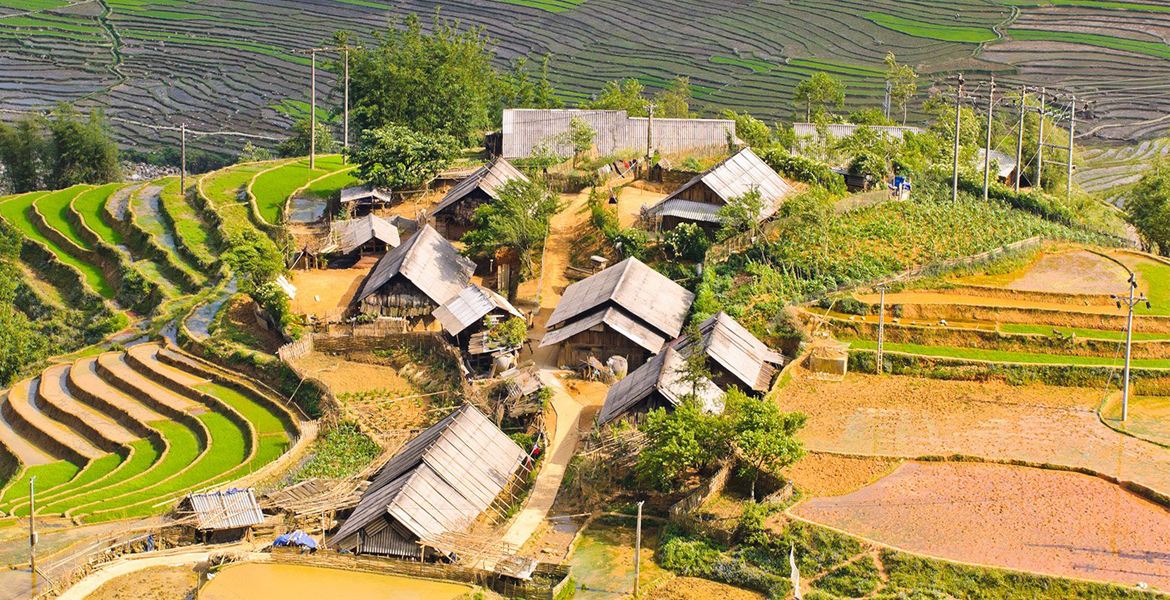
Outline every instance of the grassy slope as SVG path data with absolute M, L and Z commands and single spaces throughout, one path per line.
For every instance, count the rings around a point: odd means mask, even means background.
M 74 203 L 75 208 L 78 212 L 87 226 L 103 240 L 108 243 L 115 246 L 123 244 L 122 235 L 104 222 L 100 215 L 111 195 L 123 186 L 123 184 L 111 184 L 93 189 L 78 196 Z
M 13 505 L 28 501 L 28 487 L 27 483 L 30 477 L 36 477 L 38 493 L 51 491 L 58 486 L 63 485 L 72 480 L 82 470 L 78 466 L 66 461 L 56 461 L 40 465 L 27 467 L 6 491 L 0 501 L 5 509 L 9 508 Z
M 174 221 L 174 235 L 181 240 L 201 258 L 210 263 L 214 261 L 214 256 L 211 250 L 210 235 L 194 208 L 182 196 L 179 189 L 179 181 L 175 179 L 163 188 L 160 198 L 168 213 Z
M 939 346 L 931 346 L 915 344 L 885 342 L 885 350 L 892 352 L 899 352 L 934 357 L 1009 363 L 1053 364 L 1087 366 L 1121 366 L 1122 358 L 1081 356 L 1057 355 Z M 1170 369 L 1170 359 L 1134 359 L 1131 364 L 1136 368 Z M 845 339 L 856 349 L 875 350 L 877 345 L 876 341 L 855 339 Z
M 1072 335 L 1078 338 L 1110 340 L 1125 340 L 1125 333 L 1121 331 L 1112 331 L 1073 327 L 1003 323 L 998 325 L 998 329 L 1003 333 L 1025 334 L 1052 335 L 1053 330 L 1059 331 L 1064 336 Z M 1136 341 L 1161 340 L 1170 340 L 1170 334 L 1160 333 L 1149 333 L 1135 332 L 1132 337 Z
M 301 159 L 257 175 L 252 183 L 252 192 L 256 199 L 257 208 L 261 216 L 267 223 L 276 224 L 280 221 L 286 200 L 290 194 L 310 181 L 343 167 L 340 155 L 317 156 L 314 170 L 308 168 L 308 159 Z

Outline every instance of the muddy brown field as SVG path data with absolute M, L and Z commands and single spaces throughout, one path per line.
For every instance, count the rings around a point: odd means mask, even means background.
M 959 282 L 998 286 L 1013 290 L 1078 294 L 1112 294 L 1126 291 L 1128 272 L 1119 264 L 1103 256 L 1084 250 L 1073 250 L 1065 252 L 1046 253 L 1026 268 L 1002 275 L 966 277 Z
M 964 562 L 1005 567 L 1056 575 L 1135 585 L 1140 582 L 1163 589 L 1170 588 L 1170 512 L 1133 495 L 1108 482 L 1092 476 L 1002 465 L 969 463 L 907 463 L 873 485 L 842 497 L 813 499 L 793 509 L 798 516 L 912 552 Z
M 782 409 L 804 411 L 810 419 L 799 435 L 811 450 L 846 454 L 910 458 L 959 454 L 995 460 L 1013 460 L 1090 469 L 1119 479 L 1134 481 L 1163 493 L 1170 492 L 1170 449 L 1119 434 L 1101 423 L 1095 411 L 1102 398 L 1097 390 L 1043 386 L 1011 386 L 1001 382 L 961 382 L 897 376 L 850 375 L 842 382 L 815 381 L 804 371 L 797 371 L 795 378 L 776 397 Z
M 344 309 L 355 294 L 362 280 L 378 258 L 370 256 L 362 259 L 354 268 L 344 269 L 300 270 L 294 271 L 292 282 L 297 288 L 296 298 L 290 302 L 294 313 L 312 315 L 321 318 L 338 315 Z
M 898 459 L 844 456 L 815 452 L 811 452 L 798 462 L 784 470 L 784 476 L 792 480 L 798 489 L 804 494 L 811 497 L 841 495 L 854 491 L 871 483 L 888 474 L 902 462 Z
M 648 594 L 648 600 L 762 600 L 765 596 L 759 593 L 703 579 L 687 577 L 676 577 L 658 587 Z
M 148 568 L 118 577 L 104 584 L 88 596 L 85 600 L 184 600 L 191 597 L 199 582 L 199 574 L 189 565 L 183 566 L 165 566 Z

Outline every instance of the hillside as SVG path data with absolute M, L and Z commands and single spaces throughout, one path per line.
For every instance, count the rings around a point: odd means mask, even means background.
M 1167 102 L 1163 92 L 1170 83 L 1170 51 L 1157 31 L 1170 25 L 1170 11 L 1163 5 L 1147 2 L 993 0 L 897 1 L 814 0 L 705 2 L 668 0 L 634 3 L 605 0 L 422 0 L 403 4 L 373 0 L 242 1 L 238 0 L 0 0 L 0 89 L 5 90 L 0 108 L 6 111 L 45 108 L 62 99 L 106 107 L 127 146 L 155 144 L 159 135 L 135 136 L 144 123 L 171 127 L 179 114 L 197 131 L 228 129 L 278 136 L 296 116 L 307 113 L 309 57 L 297 52 L 344 28 L 368 38 L 371 30 L 410 11 L 425 16 L 436 11 L 465 25 L 480 25 L 498 41 L 497 61 L 551 54 L 550 77 L 569 101 L 589 96 L 606 81 L 630 76 L 656 87 L 680 74 L 691 77 L 698 107 L 732 107 L 769 120 L 792 118 L 791 92 L 796 82 L 819 70 L 831 71 L 848 83 L 849 108 L 881 105 L 884 88 L 881 58 L 890 51 L 934 81 L 959 68 L 979 78 L 995 71 L 1001 83 L 1041 85 L 1100 101 L 1094 120 L 1081 130 L 1103 140 L 1125 140 L 1159 134 Z M 318 89 L 325 103 L 331 84 L 326 73 Z M 210 148 L 219 143 L 210 139 L 193 143 Z

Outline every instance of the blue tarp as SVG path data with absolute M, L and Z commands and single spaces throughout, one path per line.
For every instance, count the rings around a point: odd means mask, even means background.
M 301 530 L 296 531 L 277 537 L 272 545 L 277 547 L 290 546 L 298 546 L 315 550 L 318 546 L 317 542 L 310 536 Z

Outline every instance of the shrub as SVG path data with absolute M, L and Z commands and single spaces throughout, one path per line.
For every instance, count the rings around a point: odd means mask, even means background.
M 663 242 L 667 251 L 673 256 L 678 259 L 695 262 L 703 260 L 710 244 L 710 240 L 705 231 L 697 225 L 692 223 L 683 223 L 665 234 Z
M 844 195 L 847 191 L 844 180 L 831 169 L 828 164 L 804 157 L 793 155 L 782 149 L 771 149 L 760 154 L 761 159 L 784 177 L 824 188 L 836 195 Z

